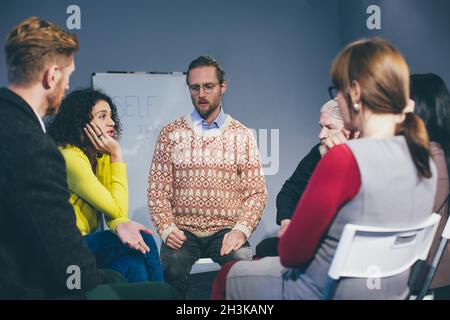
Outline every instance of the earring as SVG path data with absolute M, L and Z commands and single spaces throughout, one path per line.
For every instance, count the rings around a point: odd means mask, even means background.
M 357 112 L 360 111 L 360 105 L 357 103 L 356 102 L 353 106 L 355 111 Z

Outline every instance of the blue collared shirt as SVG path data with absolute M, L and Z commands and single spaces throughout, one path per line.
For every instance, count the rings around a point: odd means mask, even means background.
M 191 117 L 194 124 L 197 128 L 201 126 L 202 130 L 204 131 L 208 131 L 214 129 L 219 129 L 224 124 L 226 119 L 226 115 L 222 107 L 220 106 L 221 110 L 219 114 L 215 120 L 210 124 L 204 119 L 202 118 L 198 112 L 194 109 L 191 114 Z

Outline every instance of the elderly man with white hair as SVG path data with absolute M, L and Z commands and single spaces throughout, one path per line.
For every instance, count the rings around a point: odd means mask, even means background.
M 278 240 L 287 228 L 297 205 L 316 166 L 329 149 L 338 144 L 345 143 L 348 139 L 357 137 L 360 133 L 352 134 L 344 128 L 344 123 L 336 100 L 330 100 L 322 106 L 320 113 L 320 118 L 319 122 L 321 129 L 318 137 L 320 142 L 312 148 L 310 152 L 302 159 L 291 177 L 286 180 L 277 197 L 277 216 L 276 221 L 280 228 L 276 237 L 269 238 L 262 241 L 256 246 L 256 256 L 260 257 L 273 256 L 278 256 Z

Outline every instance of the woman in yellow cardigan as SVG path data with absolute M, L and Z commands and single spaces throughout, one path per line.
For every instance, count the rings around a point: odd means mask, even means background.
M 84 89 L 71 92 L 62 103 L 59 112 L 50 125 L 49 132 L 57 144 L 66 162 L 68 187 L 71 195 L 70 200 L 75 212 L 77 226 L 84 237 L 87 244 L 96 257 L 99 268 L 118 270 L 129 282 L 162 281 L 163 278 L 158 250 L 150 229 L 128 218 L 128 190 L 126 166 L 122 156 L 121 148 L 117 140 L 121 133 L 121 129 L 116 107 L 110 97 L 99 91 L 90 89 Z M 104 216 L 109 231 L 98 231 Z

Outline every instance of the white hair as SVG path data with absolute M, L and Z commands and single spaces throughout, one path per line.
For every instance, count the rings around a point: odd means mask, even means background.
M 329 101 L 325 103 L 322 107 L 320 111 L 321 113 L 326 112 L 328 112 L 329 115 L 335 119 L 341 121 L 343 121 L 342 117 L 338 104 L 336 100 L 329 100 Z

